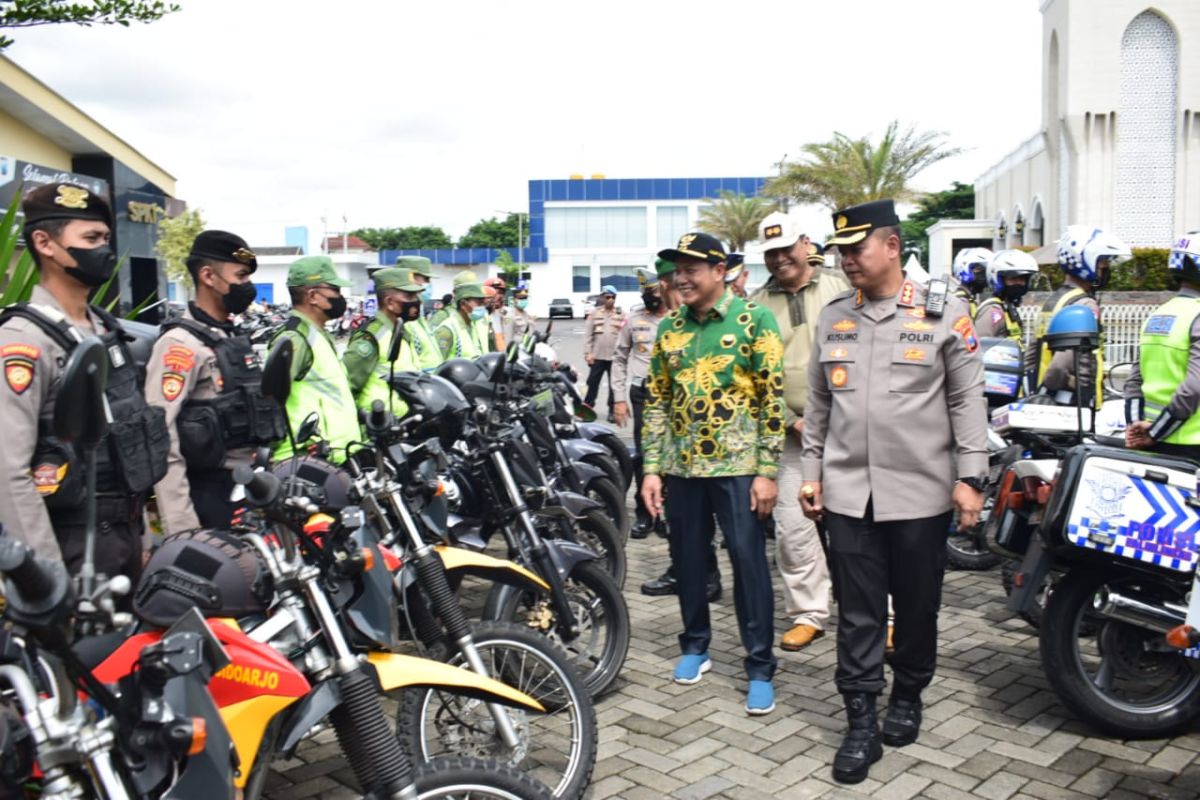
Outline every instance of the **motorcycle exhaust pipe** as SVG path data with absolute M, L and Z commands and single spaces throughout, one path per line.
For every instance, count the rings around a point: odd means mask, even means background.
M 1175 627 L 1184 623 L 1186 618 L 1186 608 L 1161 603 L 1139 595 L 1119 594 L 1102 588 L 1094 598 L 1093 604 L 1096 611 L 1102 616 L 1165 634 Z

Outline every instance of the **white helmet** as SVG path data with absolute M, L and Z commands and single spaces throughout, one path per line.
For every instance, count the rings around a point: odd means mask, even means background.
M 988 263 L 987 272 L 988 283 L 994 294 L 1005 299 L 1016 301 L 1028 291 L 1030 280 L 1039 271 L 1037 261 L 1028 253 L 1014 248 L 997 252 Z M 1023 286 L 1006 286 L 1005 278 L 1021 276 L 1026 278 Z
M 1192 281 L 1200 280 L 1200 230 L 1195 230 L 1187 233 L 1180 237 L 1171 249 L 1169 258 L 1168 267 L 1169 272 L 1187 278 Z
M 1057 242 L 1057 257 L 1059 265 L 1067 273 L 1098 288 L 1103 288 L 1109 274 L 1100 275 L 1100 264 L 1107 259 L 1114 266 L 1133 257 L 1130 248 L 1118 237 L 1101 229 L 1086 225 L 1070 225 Z
M 978 247 L 963 249 L 955 257 L 953 263 L 953 270 L 954 276 L 962 286 L 975 293 L 981 292 L 987 285 L 986 269 L 993 255 L 992 251 L 986 248 Z

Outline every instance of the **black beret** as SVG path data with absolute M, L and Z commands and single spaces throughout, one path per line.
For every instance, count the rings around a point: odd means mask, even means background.
M 25 195 L 22 201 L 22 209 L 27 227 L 33 224 L 49 220 L 91 220 L 104 222 L 111 228 L 113 224 L 111 208 L 106 200 L 101 196 L 84 187 L 68 183 L 51 183 L 37 188 Z
M 207 230 L 200 233 L 194 241 L 188 259 L 202 259 L 220 262 L 239 263 L 249 266 L 253 273 L 257 268 L 256 254 L 249 247 L 246 241 L 235 234 L 218 230 Z

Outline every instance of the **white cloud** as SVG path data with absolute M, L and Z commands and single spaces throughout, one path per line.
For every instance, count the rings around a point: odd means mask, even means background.
M 359 0 L 180 0 L 184 11 L 148 26 L 85 29 L 57 27 L 18 31 L 8 55 L 179 178 L 179 196 L 204 209 L 208 222 L 242 232 L 257 244 L 280 243 L 286 224 L 308 224 L 318 235 L 322 213 L 337 230 L 344 212 L 352 225 L 440 224 L 454 236 L 497 209 L 525 209 L 528 179 L 603 172 L 610 177 L 765 175 L 782 155 L 837 131 L 879 134 L 893 117 L 947 133 L 966 153 L 930 169 L 918 182 L 929 190 L 972 179 L 1035 131 L 1040 123 L 1041 20 L 1035 0 L 861 0 L 855 3 L 786 2 L 468 2 L 414 3 Z

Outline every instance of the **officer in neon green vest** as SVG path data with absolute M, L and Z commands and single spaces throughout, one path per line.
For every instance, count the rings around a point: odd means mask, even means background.
M 342 358 L 358 408 L 369 411 L 375 400 L 380 400 L 397 418 L 407 413 L 407 405 L 390 391 L 388 380 L 390 373 L 419 370 L 415 353 L 405 336 L 394 364 L 388 363 L 396 321 L 403 318 L 406 328 L 417 323 L 421 314 L 420 286 L 413 279 L 409 269 L 387 268 L 376 271 L 372 277 L 378 304 L 378 313 L 373 319 L 352 334 Z
M 1179 238 L 1169 256 L 1168 268 L 1181 284 L 1178 294 L 1157 309 L 1143 325 L 1140 340 L 1140 357 L 1124 387 L 1127 425 L 1126 442 L 1129 448 L 1145 449 L 1195 459 L 1200 458 L 1200 353 L 1200 231 L 1192 231 Z
M 434 336 L 434 326 L 421 313 L 415 321 L 407 322 L 404 329 L 404 338 L 413 349 L 418 368 L 426 372 L 432 372 L 443 362 L 442 352 Z M 402 256 L 396 260 L 396 268 L 411 270 L 412 281 L 421 286 L 421 299 L 423 303 L 432 299 L 432 268 L 430 259 L 419 256 Z
M 476 359 L 489 351 L 482 336 L 478 322 L 486 318 L 485 295 L 482 283 L 464 281 L 455 286 L 453 306 L 445 320 L 435 329 L 435 336 L 445 359 L 460 358 Z
M 324 326 L 327 321 L 340 318 L 345 312 L 347 303 L 340 290 L 351 283 L 338 276 L 331 259 L 326 256 L 308 256 L 295 261 L 288 270 L 287 283 L 293 308 L 291 313 L 271 343 L 272 350 L 286 339 L 293 344 L 292 383 L 286 408 L 289 423 L 294 433 L 309 414 L 316 413 L 319 419 L 318 433 L 334 448 L 330 459 L 339 464 L 345 459 L 348 445 L 360 440 L 358 416 L 348 378 L 333 341 Z M 291 457 L 291 443 L 285 439 L 273 454 L 277 460 Z

